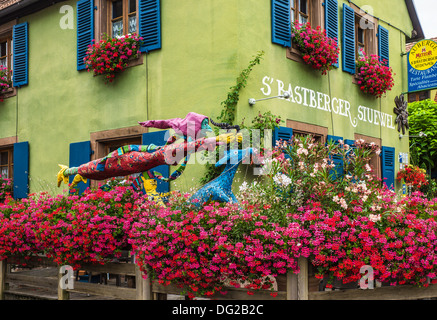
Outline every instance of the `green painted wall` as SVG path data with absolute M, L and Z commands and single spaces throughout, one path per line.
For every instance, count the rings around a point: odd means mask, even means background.
M 0 138 L 18 135 L 18 140 L 30 142 L 30 181 L 31 192 L 46 190 L 60 192 L 55 186 L 58 163 L 68 164 L 69 143 L 90 140 L 90 132 L 133 126 L 147 118 L 156 119 L 183 117 L 191 110 L 215 118 L 221 113 L 221 104 L 236 78 L 258 51 L 266 51 L 262 63 L 255 67 L 241 96 L 237 111 L 237 123 L 245 118 L 247 124 L 259 112 L 270 110 L 284 118 L 328 127 L 330 133 L 352 139 L 355 132 L 383 139 L 383 145 L 396 146 L 396 153 L 408 151 L 408 140 L 399 141 L 397 131 L 360 124 L 354 129 L 347 118 L 302 106 L 278 99 L 261 102 L 250 108 L 248 98 L 263 98 L 262 81 L 265 76 L 282 80 L 287 88 L 289 84 L 319 91 L 350 102 L 354 109 L 361 104 L 393 115 L 394 97 L 406 90 L 406 57 L 401 57 L 406 39 L 400 31 L 390 27 L 390 60 L 395 73 L 395 87 L 386 97 L 379 100 L 364 96 L 352 82 L 352 77 L 340 69 L 331 71 L 329 76 L 323 76 L 304 65 L 287 59 L 285 49 L 271 43 L 270 1 L 257 1 L 249 5 L 247 0 L 200 1 L 196 0 L 170 1 L 161 1 L 162 49 L 145 55 L 143 64 L 129 69 L 111 84 L 104 84 L 102 78 L 93 76 L 85 71 L 76 72 L 76 29 L 63 29 L 58 25 L 63 14 L 58 11 L 62 5 L 70 5 L 75 9 L 75 1 L 66 1 L 19 20 L 29 22 L 29 85 L 19 89 L 17 96 L 5 100 L 0 107 Z M 408 32 L 412 27 L 404 1 L 397 0 L 397 10 L 388 10 L 386 1 L 356 1 L 357 5 L 372 4 L 375 15 Z M 197 186 L 203 168 L 193 164 L 177 182 L 176 187 L 184 189 Z

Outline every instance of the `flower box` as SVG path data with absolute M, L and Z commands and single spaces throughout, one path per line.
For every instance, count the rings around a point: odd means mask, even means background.
M 129 65 L 133 61 L 137 59 L 141 56 L 140 50 L 142 38 L 134 34 L 133 34 L 118 38 L 112 38 L 106 37 L 98 42 L 95 42 L 88 47 L 87 54 L 84 59 L 86 69 L 90 72 L 92 71 L 95 76 L 100 75 L 104 75 L 105 79 L 105 82 L 113 82 L 116 74 L 124 71 Z

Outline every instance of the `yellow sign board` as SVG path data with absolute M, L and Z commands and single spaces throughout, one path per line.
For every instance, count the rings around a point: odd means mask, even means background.
M 434 66 L 437 61 L 437 43 L 431 40 L 424 40 L 419 42 L 412 47 L 410 51 L 409 58 L 409 62 L 412 67 L 417 70 L 423 71 L 428 69 Z

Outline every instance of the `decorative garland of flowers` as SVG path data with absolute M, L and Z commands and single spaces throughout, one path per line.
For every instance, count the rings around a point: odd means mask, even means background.
M 6 67 L 2 66 L 0 66 L 0 102 L 2 102 L 3 101 L 2 96 L 8 91 L 12 84 L 11 82 L 8 78 L 8 71 Z
M 323 31 L 319 25 L 316 29 L 312 29 L 309 23 L 303 24 L 296 22 L 292 27 L 292 42 L 296 45 L 298 50 L 302 53 L 302 57 L 305 63 L 311 66 L 315 69 L 321 71 L 324 76 L 328 71 L 332 69 L 334 65 L 338 62 L 339 49 L 337 43 L 337 39 L 328 38 L 324 29 Z
M 410 164 L 403 169 L 398 171 L 396 179 L 401 182 L 403 179 L 408 186 L 412 186 L 415 190 L 419 190 L 420 188 L 421 187 L 427 185 L 428 183 L 425 170 L 418 167 Z
M 367 56 L 363 50 L 363 56 L 358 59 L 357 64 L 357 69 L 358 85 L 360 86 L 360 90 L 367 94 L 373 95 L 378 98 L 382 97 L 386 92 L 391 90 L 394 84 L 392 69 L 383 62 L 381 63 L 377 55 L 373 55 Z
M 131 34 L 118 38 L 111 38 L 107 36 L 97 43 L 94 43 L 88 47 L 87 54 L 84 59 L 87 71 L 93 71 L 93 75 L 105 75 L 106 82 L 112 82 L 114 79 L 116 74 L 125 70 L 128 64 L 128 61 L 139 56 L 141 43 L 143 38 L 139 37 L 135 34 Z

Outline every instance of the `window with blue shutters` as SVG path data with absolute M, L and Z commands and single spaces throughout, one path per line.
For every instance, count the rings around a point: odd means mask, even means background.
M 143 39 L 143 46 L 139 49 L 143 52 L 147 52 L 161 48 L 161 17 L 160 0 L 139 0 L 139 34 Z
M 13 27 L 13 87 L 19 87 L 28 84 L 28 71 L 29 67 L 28 50 L 28 23 L 27 22 L 18 24 Z
M 14 144 L 13 149 L 13 157 L 14 161 L 13 172 L 13 195 L 14 199 L 20 199 L 27 198 L 29 191 L 29 142 L 20 142 Z
M 287 142 L 291 141 L 291 140 L 293 136 L 293 130 L 292 128 L 280 126 L 273 131 L 273 137 L 272 146 L 274 147 L 281 141 Z
M 345 4 L 343 4 L 343 20 L 342 43 L 342 65 L 343 71 L 347 72 L 351 74 L 355 74 L 356 63 L 355 31 L 355 12 L 352 8 Z
M 342 155 L 336 154 L 329 155 L 335 166 L 331 171 L 330 174 L 333 180 L 341 179 L 344 175 L 344 163 Z M 337 144 L 341 143 L 338 141 L 343 140 L 343 137 L 328 135 L 327 138 L 327 142 Z
M 384 183 L 389 189 L 394 190 L 395 178 L 395 149 L 396 148 L 383 146 L 381 149 L 382 172 L 383 185 Z
M 271 15 L 272 42 L 276 44 L 281 45 L 285 47 L 291 47 L 291 31 L 290 8 L 290 0 L 271 0 Z
M 342 44 L 342 70 L 354 75 L 356 72 L 356 61 L 365 54 L 369 56 L 374 54 L 378 55 L 382 54 L 384 58 L 388 60 L 388 30 L 380 26 L 377 18 L 366 13 L 352 3 L 349 4 L 351 5 L 343 4 L 342 25 L 342 32 L 340 36 Z M 381 37 L 379 36 L 381 32 Z
M 94 38 L 94 0 L 81 0 L 77 2 L 77 62 L 77 70 L 85 70 L 85 65 L 84 60 L 89 45 L 91 45 Z
M 69 158 L 69 167 L 77 167 L 90 161 L 92 152 L 91 145 L 90 141 L 84 141 L 82 142 L 70 143 Z M 77 185 L 76 189 L 78 189 L 80 195 L 84 190 L 90 186 L 90 182 L 88 179 L 86 184 L 82 182 Z M 75 175 L 69 176 L 69 181 L 71 184 L 73 180 Z
M 329 38 L 337 40 L 336 41 L 338 47 L 338 31 L 339 27 L 338 12 L 338 1 L 336 0 L 325 0 L 324 7 L 325 5 L 325 26 L 326 34 Z M 335 63 L 335 67 L 339 68 L 339 62 Z
M 380 25 L 378 27 L 378 50 L 380 61 L 384 63 L 388 66 L 389 66 L 389 33 L 388 29 L 385 28 Z
M 139 50 L 144 53 L 162 48 L 161 25 L 161 0 L 102 0 L 98 1 L 90 0 L 79 0 L 77 3 L 77 69 L 81 70 L 85 69 L 85 65 L 83 61 L 88 47 L 92 42 L 93 39 L 97 42 L 107 35 L 111 37 L 122 37 L 126 35 L 135 33 L 143 38 L 143 44 Z M 142 63 L 142 58 L 130 61 L 129 66 L 134 66 Z M 96 21 L 97 25 L 93 22 Z

